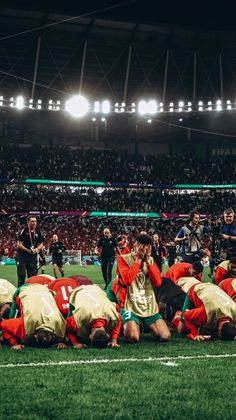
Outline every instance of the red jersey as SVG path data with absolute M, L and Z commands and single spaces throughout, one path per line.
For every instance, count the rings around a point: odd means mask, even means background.
M 216 267 L 214 275 L 214 281 L 217 285 L 223 280 L 229 278 L 233 276 L 233 273 L 231 273 L 229 265 L 229 260 L 225 260 Z
M 202 326 L 206 326 L 208 322 L 205 306 L 201 300 L 197 295 L 195 289 L 198 285 L 193 285 L 190 289 L 187 295 L 189 301 L 190 307 L 194 306 L 193 309 L 184 308 L 187 310 L 182 314 L 186 328 L 190 331 L 188 338 L 193 339 L 198 335 L 198 327 Z M 222 320 L 227 320 L 232 321 L 227 317 L 222 317 L 216 320 L 218 325 Z
M 222 280 L 218 285 L 221 289 L 225 291 L 226 294 L 230 296 L 233 301 L 236 302 L 236 278 L 229 278 Z
M 67 329 L 66 327 L 67 336 L 71 344 L 74 345 L 78 343 L 77 338 L 78 328 L 75 320 L 73 315 L 66 319 Z M 121 317 L 119 316 L 118 324 L 112 329 L 109 335 L 110 335 L 110 339 L 115 339 L 117 340 L 119 336 L 121 328 Z M 97 319 L 92 322 L 90 327 L 91 329 L 95 328 L 99 328 L 103 327 L 106 331 L 107 321 L 108 320 L 102 319 Z
M 93 283 L 92 281 L 85 276 L 81 275 L 72 275 L 67 278 L 69 278 L 74 279 L 77 283 L 77 287 L 84 285 L 92 285 Z
M 178 285 L 178 280 L 183 277 L 193 277 L 192 273 L 191 275 L 189 271 L 189 270 L 192 266 L 192 264 L 183 262 L 179 263 L 177 263 L 173 265 L 164 273 L 163 277 L 166 278 L 167 278 L 173 282 L 177 285 Z M 201 280 L 202 276 L 202 275 L 200 272 L 198 275 L 194 276 L 197 280 Z
M 49 289 L 53 291 L 55 293 L 54 298 L 56 302 L 58 308 L 61 313 L 65 319 L 68 314 L 69 308 L 69 302 L 70 294 L 72 290 L 78 287 L 78 284 L 74 279 L 70 278 L 61 278 L 54 281 L 49 285 Z
M 1 325 L 1 328 L 4 339 L 6 339 L 11 346 L 17 345 L 19 342 L 23 343 L 25 338 L 25 334 L 24 319 L 22 315 L 20 318 L 8 319 L 2 321 L 0 325 Z

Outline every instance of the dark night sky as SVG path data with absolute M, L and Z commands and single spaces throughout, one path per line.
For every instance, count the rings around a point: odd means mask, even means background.
M 101 12 L 93 13 L 93 16 L 105 16 L 113 18 L 146 22 L 163 23 L 182 25 L 194 27 L 201 29 L 211 29 L 236 30 L 235 17 L 236 7 L 235 2 L 221 1 L 204 1 L 191 0 L 187 1 L 153 0 L 137 0 L 129 4 L 121 6 L 117 8 Z M 125 2 L 125 0 L 95 0 L 73 1 L 69 0 L 65 1 L 25 0 L 1 0 L 1 6 L 10 7 L 14 7 L 18 9 L 28 8 L 42 11 L 57 12 L 68 14 L 77 15 L 91 11 L 96 11 L 102 8 L 120 4 Z

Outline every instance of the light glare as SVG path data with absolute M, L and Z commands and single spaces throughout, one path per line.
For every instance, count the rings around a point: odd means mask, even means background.
M 65 106 L 65 110 L 69 113 L 75 118 L 79 118 L 87 114 L 89 110 L 89 104 L 86 98 L 80 95 L 77 95 L 67 100 Z
M 24 96 L 18 96 L 16 99 L 16 107 L 19 111 L 20 110 L 24 109 L 25 105 L 25 101 L 23 97 Z

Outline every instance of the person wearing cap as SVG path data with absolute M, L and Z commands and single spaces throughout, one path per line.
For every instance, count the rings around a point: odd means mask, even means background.
M 64 340 L 65 336 L 66 324 L 64 318 L 60 313 L 54 300 L 52 292 L 48 290 L 48 288 L 39 284 L 25 284 L 16 290 L 14 296 L 10 314 L 11 319 L 3 320 L 1 323 L 1 328 L 3 337 L 11 346 L 12 350 L 21 350 L 25 345 L 29 344 L 41 347 L 49 347 L 55 344 L 57 348 L 65 348 Z M 16 310 L 18 310 L 20 315 L 18 318 L 12 318 L 16 315 Z
M 224 340 L 231 340 L 236 338 L 236 303 L 222 290 L 216 285 L 209 283 L 197 283 L 190 288 L 187 294 L 183 308 L 181 317 L 177 326 L 178 332 L 183 332 L 186 328 L 188 331 L 188 338 L 195 341 L 205 341 L 206 336 L 199 334 L 199 327 L 203 327 L 209 329 L 213 334 L 217 333 L 218 337 Z
M 16 290 L 16 287 L 7 280 L 3 279 L 0 279 L 0 317 L 5 319 L 9 318 L 10 310 L 14 294 Z
M 118 281 L 115 285 L 119 287 L 119 297 L 121 309 L 122 322 L 124 327 L 124 335 L 127 341 L 131 343 L 135 343 L 139 341 L 140 337 L 141 325 L 148 329 L 154 337 L 158 338 L 162 341 L 169 341 L 171 336 L 168 328 L 165 322 L 160 315 L 158 305 L 155 298 L 154 288 L 160 286 L 162 281 L 160 272 L 151 255 L 152 239 L 147 233 L 137 235 L 133 248 L 133 251 L 129 254 L 118 256 L 117 261 Z
M 218 285 L 221 281 L 227 278 L 234 277 L 236 277 L 236 256 L 234 256 L 229 259 L 222 262 L 216 267 L 215 272 L 213 277 L 214 281 L 214 283 Z
M 67 337 L 74 348 L 81 349 L 86 347 L 86 343 L 90 342 L 93 347 L 101 348 L 110 347 L 119 347 L 117 341 L 120 333 L 121 325 L 121 319 L 116 309 L 116 305 L 108 299 L 105 292 L 98 285 L 85 285 L 73 290 L 70 296 L 70 308 L 68 317 L 66 320 L 67 328 L 66 326 Z

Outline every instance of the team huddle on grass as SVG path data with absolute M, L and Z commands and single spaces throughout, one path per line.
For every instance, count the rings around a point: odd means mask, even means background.
M 203 341 L 214 335 L 224 340 L 233 340 L 236 336 L 236 272 L 234 276 L 236 264 L 234 258 L 223 263 L 216 271 L 217 284 L 201 282 L 202 265 L 198 263 L 176 263 L 162 276 L 151 255 L 152 238 L 146 234 L 141 234 L 137 236 L 132 252 L 117 256 L 117 276 L 108 286 L 105 291 L 83 276 L 74 276 L 54 280 L 47 275 L 35 276 L 28 279 L 25 284 L 17 289 L 8 280 L 0 279 L 0 307 L 1 321 L 0 325 L 2 343 L 8 343 L 12 349 L 19 350 L 28 344 L 46 348 L 53 346 L 61 350 L 71 344 L 77 350 L 91 345 L 98 348 L 119 347 L 118 341 L 121 334 L 127 343 L 139 342 L 141 333 L 149 332 L 159 341 L 166 342 L 171 339 L 171 332 L 174 328 L 180 333 L 186 334 L 190 340 Z

